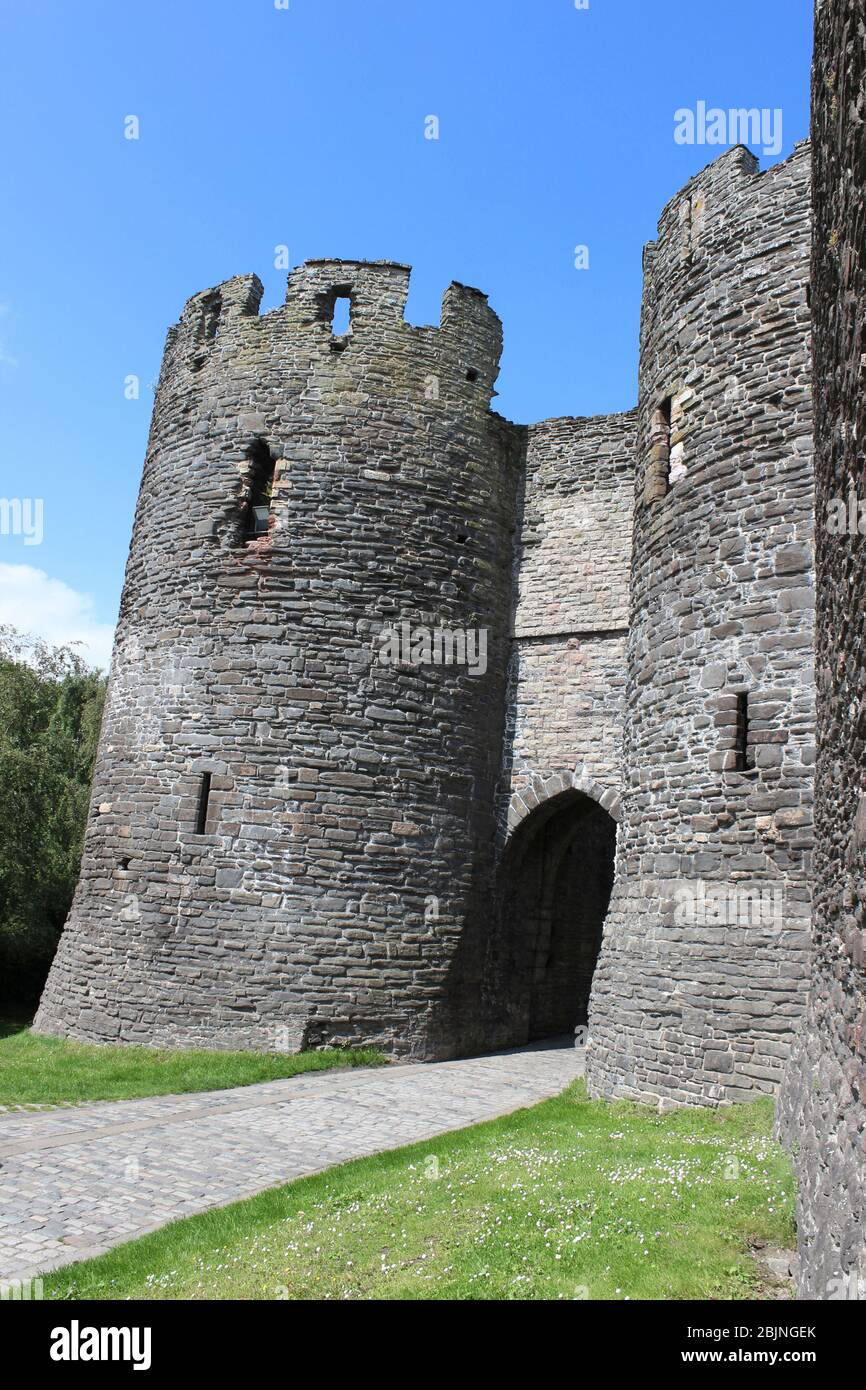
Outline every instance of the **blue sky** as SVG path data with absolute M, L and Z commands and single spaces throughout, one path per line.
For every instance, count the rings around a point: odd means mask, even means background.
M 437 322 L 442 292 L 452 278 L 479 286 L 504 321 L 505 342 L 496 408 L 517 421 L 626 409 L 635 403 L 641 254 L 665 202 L 721 149 L 676 143 L 674 112 L 697 106 L 779 108 L 784 115 L 781 159 L 807 134 L 812 0 L 590 0 L 586 10 L 567 0 L 292 0 L 153 0 L 133 6 L 115 0 L 0 0 L 0 122 L 5 208 L 0 227 L 0 498 L 44 499 L 43 541 L 29 545 L 24 534 L 0 534 L 0 618 L 57 639 L 82 638 L 92 656 L 104 660 L 117 607 L 165 330 L 190 295 L 234 274 L 256 270 L 265 283 L 265 309 L 282 301 L 286 271 L 274 269 L 274 247 L 286 243 L 292 264 L 314 257 L 392 258 L 414 266 L 408 316 L 413 323 Z M 124 379 L 134 373 L 142 380 L 140 400 L 125 400 Z M 124 139 L 124 118 L 139 117 L 140 139 Z M 439 140 L 425 139 L 425 117 L 439 117 Z M 575 246 L 589 247 L 589 269 L 575 269 Z

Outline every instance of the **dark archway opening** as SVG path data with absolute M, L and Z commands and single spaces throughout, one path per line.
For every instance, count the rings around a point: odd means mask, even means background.
M 603 926 L 613 888 L 616 822 L 596 801 L 574 790 L 557 796 L 535 810 L 518 828 L 503 865 L 502 913 L 509 956 L 509 994 L 527 1040 L 563 1035 L 586 1023 L 592 979 L 601 943 Z

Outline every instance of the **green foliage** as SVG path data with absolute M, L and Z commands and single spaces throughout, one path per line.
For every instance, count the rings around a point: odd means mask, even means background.
M 0 861 L 0 995 L 8 999 L 35 1000 L 54 953 L 77 881 L 106 685 L 105 676 L 88 666 L 72 648 L 53 648 L 0 625 Z

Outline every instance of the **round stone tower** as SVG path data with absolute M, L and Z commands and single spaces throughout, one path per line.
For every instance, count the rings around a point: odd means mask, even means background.
M 514 433 L 489 409 L 501 343 L 500 323 L 479 292 L 453 283 L 444 296 L 440 327 L 412 327 L 403 320 L 409 268 L 393 263 L 315 261 L 291 272 L 285 305 L 259 317 L 260 283 L 255 276 L 239 277 L 190 300 L 168 336 L 127 568 L 80 883 L 36 1021 L 37 1030 L 87 1039 L 217 1047 L 289 1048 L 330 1042 L 371 1043 L 424 1058 L 457 1052 L 473 1042 L 494 834 L 493 813 L 504 713 L 517 466 Z
M 809 336 L 809 148 L 800 145 L 788 160 L 760 174 L 754 157 L 742 146 L 730 150 L 690 182 L 662 213 L 657 242 L 647 248 L 641 334 L 637 461 L 625 730 L 625 781 L 616 880 L 590 1003 L 588 1077 L 593 1094 L 712 1103 L 775 1088 L 803 1006 L 808 973 L 809 871 L 814 733 L 812 657 L 812 492 Z
M 807 1028 L 787 1070 L 776 1117 L 781 1136 L 791 1147 L 798 1188 L 799 1294 L 809 1300 L 866 1301 L 866 830 L 866 388 L 866 37 L 860 0 L 826 0 L 816 6 L 812 90 L 812 123 L 814 159 L 812 296 L 815 392 L 818 757 L 816 767 L 815 936 Z

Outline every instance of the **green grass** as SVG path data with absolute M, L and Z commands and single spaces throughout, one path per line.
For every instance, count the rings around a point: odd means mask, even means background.
M 295 1053 L 218 1052 L 199 1050 L 170 1050 L 75 1043 L 63 1039 L 33 1035 L 20 1020 L 0 1020 L 0 1106 L 19 1106 L 122 1099 L 222 1089 L 294 1076 L 300 1073 L 346 1066 L 371 1066 L 385 1063 L 381 1054 L 373 1050 L 333 1049 Z
M 44 1276 L 46 1298 L 281 1299 L 722 1299 L 760 1297 L 760 1284 L 746 1244 L 750 1236 L 786 1246 L 793 1243 L 793 1182 L 787 1158 L 771 1139 L 771 1101 L 715 1110 L 679 1110 L 664 1114 L 626 1103 L 590 1102 L 579 1082 L 560 1097 L 496 1121 L 404 1149 L 347 1164 L 226 1208 L 181 1221 L 100 1257 Z

